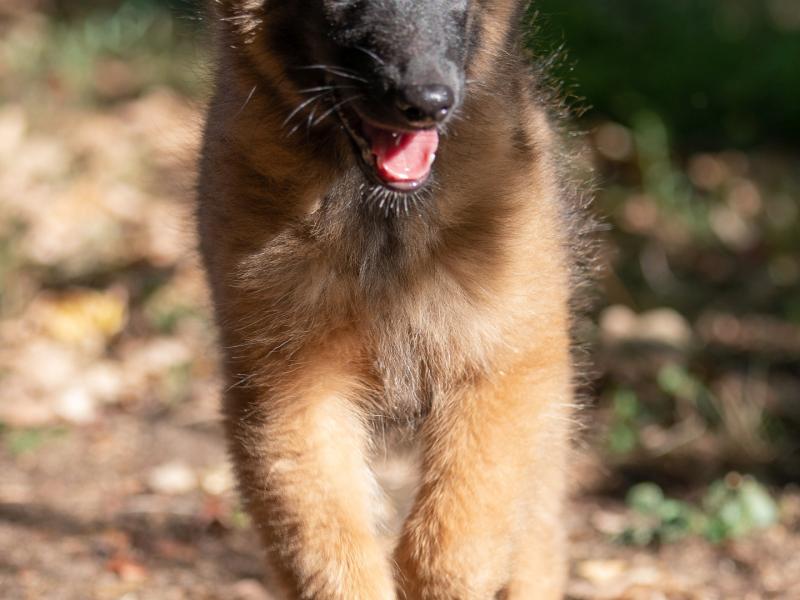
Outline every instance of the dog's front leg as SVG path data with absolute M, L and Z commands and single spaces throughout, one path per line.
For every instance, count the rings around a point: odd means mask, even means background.
M 289 598 L 315 600 L 393 600 L 396 596 L 389 562 L 375 535 L 373 514 L 378 490 L 365 460 L 366 432 L 354 401 L 358 391 L 357 376 L 343 363 L 343 355 L 336 349 L 303 359 L 302 364 L 282 372 L 277 383 L 265 390 L 253 385 L 231 389 L 227 399 L 229 437 L 240 486 L 250 513 L 268 548 L 273 569 L 282 580 Z
M 563 461 L 568 427 L 565 411 L 570 403 L 569 363 L 565 348 L 551 364 L 522 364 L 478 382 L 435 407 L 424 427 L 425 443 L 421 489 L 396 552 L 400 584 L 410 600 L 491 600 L 511 597 L 541 600 L 561 598 L 565 563 L 560 511 L 564 485 Z

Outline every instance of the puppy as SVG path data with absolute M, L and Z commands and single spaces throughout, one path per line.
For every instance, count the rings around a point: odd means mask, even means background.
M 216 87 L 208 112 L 200 169 L 197 224 L 223 349 L 227 433 L 241 493 L 287 598 L 363 600 L 424 599 L 438 600 L 549 599 L 563 596 L 566 566 L 562 508 L 573 391 L 569 333 L 577 232 L 574 189 L 564 169 L 571 163 L 552 119 L 543 78 L 530 65 L 523 49 L 525 3 L 517 0 L 216 0 Z M 391 552 L 379 540 L 381 492 L 370 464 L 396 437 L 416 446 L 421 473 L 417 495 Z

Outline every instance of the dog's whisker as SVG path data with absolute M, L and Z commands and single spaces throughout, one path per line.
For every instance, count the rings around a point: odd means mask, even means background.
M 306 106 L 312 102 L 324 96 L 327 92 L 325 93 L 321 93 L 314 96 L 301 102 L 285 119 L 282 124 L 284 126 L 299 112 Z
M 359 76 L 346 73 L 338 72 L 334 70 L 329 70 L 329 72 L 340 77 L 357 81 L 363 83 L 368 83 L 368 80 L 364 78 Z
M 314 125 L 314 119 L 317 111 L 319 107 L 319 102 L 312 107 L 309 113 L 308 117 L 306 120 L 306 128 L 308 133 Z
M 297 93 L 303 94 L 324 91 L 335 91 L 345 89 L 354 89 L 358 87 L 354 85 L 335 85 L 330 85 L 313 87 L 300 90 L 299 89 Z
M 388 218 L 390 210 L 392 210 L 392 206 L 394 203 L 394 199 L 393 195 L 388 190 L 384 190 L 385 194 L 385 197 L 387 201 L 385 204 L 384 218 Z
M 313 102 L 320 99 L 325 96 L 332 92 L 323 92 L 305 100 L 298 105 L 286 118 L 282 123 L 282 127 L 284 127 L 290 122 L 292 118 L 296 115 L 304 108 Z
M 369 191 L 369 192 L 365 198 L 365 202 L 369 202 L 372 198 L 379 194 L 381 190 L 381 188 L 377 186 L 373 186 Z
M 301 120 L 292 127 L 289 131 L 286 136 L 288 138 L 292 137 L 303 125 L 307 121 L 305 120 Z M 307 132 L 308 130 L 308 125 L 307 127 Z
M 353 72 L 340 68 L 327 65 L 307 65 L 309 66 L 297 67 L 297 69 L 306 70 L 321 70 L 343 78 L 350 79 L 363 83 L 367 83 L 367 79 L 359 76 Z
M 354 74 L 358 74 L 355 71 L 346 67 L 338 65 L 331 65 L 320 63 L 316 63 L 314 64 L 301 66 L 295 68 L 300 69 L 333 69 L 337 70 L 341 72 L 346 72 Z
M 235 114 L 234 119 L 238 118 L 240 116 L 252 99 L 258 87 L 256 83 L 252 88 L 249 93 L 239 111 Z
M 368 56 L 374 60 L 381 65 L 385 65 L 385 61 L 379 56 L 374 52 L 370 50 L 359 45 L 356 45 L 351 48 L 360 51 Z
M 286 137 L 288 138 L 294 135 L 298 130 L 302 124 L 302 122 L 301 122 L 297 124 L 288 132 L 288 133 Z
M 312 127 L 317 125 L 323 121 L 326 118 L 332 114 L 342 106 L 352 101 L 359 99 L 364 96 L 360 94 L 356 94 L 358 95 L 351 96 L 335 104 L 323 114 L 315 121 L 311 125 Z

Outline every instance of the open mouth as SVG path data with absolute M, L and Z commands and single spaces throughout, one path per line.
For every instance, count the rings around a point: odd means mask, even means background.
M 358 154 L 369 175 L 380 184 L 395 191 L 410 192 L 421 188 L 429 178 L 439 144 L 439 134 L 435 128 L 409 131 L 397 129 L 391 129 L 368 121 L 352 109 L 339 107 L 336 112 L 358 150 Z

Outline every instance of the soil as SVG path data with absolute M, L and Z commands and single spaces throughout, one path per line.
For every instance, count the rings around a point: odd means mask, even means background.
M 264 600 L 270 598 L 269 585 L 262 582 L 261 552 L 252 529 L 238 510 L 227 472 L 220 428 L 207 408 L 189 405 L 174 413 L 159 416 L 142 412 L 110 411 L 99 423 L 56 433 L 38 448 L 16 456 L 5 450 L 0 455 L 0 588 L 8 599 L 219 599 Z M 787 492 L 783 498 L 785 521 L 758 535 L 716 546 L 696 538 L 658 548 L 629 548 L 613 542 L 607 532 L 610 521 L 626 519 L 627 509 L 621 501 L 588 493 L 576 497 L 568 510 L 573 554 L 570 599 L 647 599 L 800 598 L 800 494 Z

